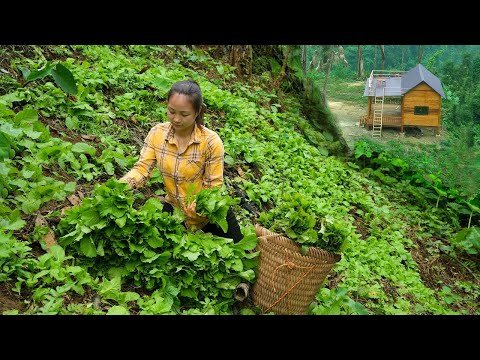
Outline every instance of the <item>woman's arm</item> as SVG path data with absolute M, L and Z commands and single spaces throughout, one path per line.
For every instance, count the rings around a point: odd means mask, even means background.
M 155 143 L 155 136 L 158 130 L 156 126 L 149 131 L 149 132 L 146 138 L 138 160 L 135 164 L 130 171 L 118 180 L 128 182 L 131 187 L 136 188 L 140 187 L 147 181 L 151 174 L 152 170 L 155 165 L 156 156 L 155 151 L 156 144 Z
M 211 188 L 219 186 L 222 186 L 224 179 L 223 180 L 224 162 L 224 146 L 222 141 L 218 135 L 216 135 L 208 142 L 207 147 L 205 169 L 202 187 L 205 188 Z

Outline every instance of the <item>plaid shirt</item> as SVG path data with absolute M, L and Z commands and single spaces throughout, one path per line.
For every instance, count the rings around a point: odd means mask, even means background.
M 184 210 L 186 204 L 185 200 L 188 189 L 192 188 L 194 195 L 204 188 L 221 187 L 223 183 L 224 157 L 224 145 L 218 134 L 204 126 L 200 129 L 196 124 L 190 140 L 184 152 L 179 154 L 177 141 L 174 137 L 174 130 L 169 121 L 155 125 L 149 132 L 146 138 L 138 160 L 130 171 L 119 180 L 126 180 L 133 188 L 141 186 L 150 176 L 156 163 L 162 175 L 166 193 L 165 201 Z M 199 230 L 209 222 L 204 216 L 186 217 L 185 222 L 188 227 L 194 226 Z

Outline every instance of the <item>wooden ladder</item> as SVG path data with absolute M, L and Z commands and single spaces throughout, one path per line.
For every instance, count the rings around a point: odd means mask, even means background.
M 377 136 L 381 136 L 383 111 L 385 88 L 382 89 L 382 95 L 378 97 L 376 92 L 375 91 L 374 106 L 374 111 L 372 131 L 372 137 Z

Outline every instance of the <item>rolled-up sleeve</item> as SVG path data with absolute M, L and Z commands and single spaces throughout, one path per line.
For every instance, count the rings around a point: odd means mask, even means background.
M 139 187 L 145 183 L 149 178 L 154 167 L 156 162 L 156 136 L 158 129 L 157 127 L 153 127 L 149 132 L 145 139 L 143 147 L 141 150 L 139 158 L 131 170 L 126 173 L 120 180 L 128 182 L 132 187 Z
M 205 172 L 203 180 L 203 188 L 211 188 L 221 186 L 223 183 L 224 159 L 224 146 L 222 141 L 216 133 L 214 136 L 210 137 L 208 141 L 206 155 Z

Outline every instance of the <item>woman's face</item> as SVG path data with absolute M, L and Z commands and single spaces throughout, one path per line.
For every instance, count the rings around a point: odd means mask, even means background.
M 175 130 L 186 131 L 194 127 L 195 119 L 197 114 L 194 109 L 192 104 L 187 96 L 183 94 L 176 93 L 170 96 L 167 106 L 167 116 L 172 125 Z

